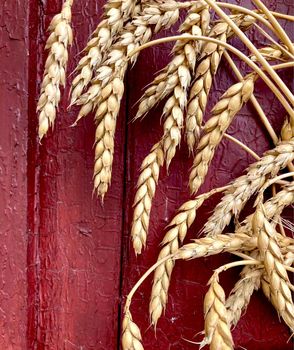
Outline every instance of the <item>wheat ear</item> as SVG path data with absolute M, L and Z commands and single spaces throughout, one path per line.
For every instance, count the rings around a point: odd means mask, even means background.
M 188 146 L 190 151 L 194 153 L 194 148 L 200 134 L 200 129 L 207 102 L 208 96 L 212 83 L 213 77 L 216 72 L 221 59 L 221 56 L 224 48 L 213 43 L 206 43 L 203 47 L 201 58 L 201 60 L 197 66 L 196 73 L 196 79 L 191 88 L 190 93 L 190 99 L 187 110 L 186 125 L 186 137 Z M 214 38 L 225 42 L 227 39 L 228 24 L 222 22 L 215 25 L 208 35 Z
M 161 243 L 163 246 L 159 254 L 157 262 L 158 261 L 176 252 L 183 241 L 184 240 L 188 230 L 196 218 L 196 212 L 207 198 L 216 193 L 223 191 L 226 187 L 215 189 L 207 193 L 203 194 L 192 200 L 187 201 L 179 208 L 178 212 L 169 224 L 168 229 Z M 155 269 L 150 300 L 149 309 L 151 323 L 155 326 L 166 306 L 168 297 L 168 290 L 172 272 L 174 265 L 174 260 L 170 259 Z
M 177 67 L 181 62 L 182 58 L 178 58 L 177 55 L 155 78 L 148 88 L 145 91 L 143 95 L 140 100 L 140 103 L 138 108 L 138 112 L 135 119 L 139 118 L 145 115 L 149 110 L 163 99 L 171 94 L 178 82 L 177 74 Z M 197 26 L 200 28 L 196 28 L 196 24 L 194 24 L 193 28 L 202 34 L 206 31 L 208 19 L 208 13 L 206 12 L 207 4 L 199 1 L 196 5 L 198 8 L 200 19 L 200 24 Z M 245 31 L 254 23 L 255 19 L 251 16 L 237 15 L 233 15 L 229 17 L 236 23 Z M 197 48 L 201 51 L 203 46 L 201 43 Z M 194 12 L 193 18 L 196 19 L 196 13 Z M 202 19 L 203 17 L 205 26 L 201 24 L 203 20 Z M 229 36 L 233 34 L 233 32 L 229 31 Z M 200 57 L 196 57 L 197 61 Z
M 226 305 L 228 318 L 228 321 L 231 326 L 236 326 L 240 319 L 243 312 L 245 312 L 250 301 L 252 295 L 254 291 L 258 290 L 260 287 L 263 270 L 260 267 L 247 265 L 248 266 L 244 266 L 240 274 L 240 279 L 235 285 L 226 301 Z M 256 250 L 249 255 L 254 259 L 258 258 L 259 252 Z
M 151 27 L 144 16 L 135 19 L 127 26 L 119 41 L 113 47 L 109 53 L 106 61 L 97 70 L 97 75 L 96 80 L 85 94 L 81 96 L 79 101 L 83 106 L 77 119 L 79 119 L 89 112 L 93 108 L 97 108 L 95 118 L 98 123 L 96 131 L 95 148 L 94 183 L 94 188 L 101 197 L 103 198 L 107 191 L 111 181 L 114 146 L 114 137 L 117 119 L 124 90 L 124 85 L 123 81 L 127 68 L 128 62 L 125 56 L 136 47 L 150 40 L 152 33 Z M 159 28 L 170 25 L 177 20 L 177 14 L 173 11 L 169 10 L 165 12 L 161 12 L 161 20 L 157 23 Z
M 133 246 L 136 254 L 140 254 L 144 246 L 145 248 L 149 225 L 152 200 L 155 194 L 156 186 L 158 182 L 160 168 L 163 164 L 164 159 L 163 156 L 162 143 L 160 142 L 153 146 L 152 150 L 143 161 L 141 167 L 140 175 L 137 184 L 137 189 L 133 205 L 134 207 L 133 219 L 131 233 L 131 237 L 133 242 Z
M 220 234 L 213 238 L 207 237 L 196 239 L 191 243 L 186 244 L 179 249 L 179 245 L 178 238 L 176 234 L 176 230 L 171 229 L 168 233 L 171 235 L 170 242 L 163 247 L 158 257 L 158 261 L 171 254 L 175 254 L 175 259 L 182 259 L 186 260 L 191 259 L 218 254 L 222 252 L 234 252 L 241 249 L 250 251 L 256 248 L 256 237 L 250 237 L 246 234 L 240 233 L 226 235 Z M 169 259 L 155 270 L 150 302 L 149 311 L 152 325 L 156 326 L 157 322 L 165 308 L 167 303 L 169 286 L 174 265 L 174 260 Z M 173 235 L 175 238 L 172 239 Z
M 229 224 L 233 216 L 238 216 L 240 212 L 248 200 L 257 190 L 261 188 L 269 177 L 273 177 L 282 169 L 286 167 L 289 162 L 293 161 L 294 157 L 294 139 L 287 142 L 280 142 L 274 149 L 267 151 L 261 159 L 250 166 L 247 171 L 247 174 L 240 177 L 233 181 L 230 188 L 226 191 L 220 203 L 215 208 L 213 213 L 209 218 L 204 227 L 204 232 L 210 235 L 213 235 L 221 233 L 225 227 Z
M 226 350 L 233 349 L 233 339 L 231 334 L 229 325 L 227 317 L 227 311 L 225 305 L 225 294 L 223 289 L 219 283 L 219 278 L 218 273 L 214 273 L 209 282 L 209 289 L 205 296 L 204 303 L 205 331 L 205 337 L 201 344 L 200 348 L 206 345 L 206 344 L 210 344 L 210 350 Z
M 294 330 L 294 307 L 290 289 L 288 285 L 290 283 L 288 275 L 284 265 L 282 254 L 276 238 L 276 231 L 273 225 L 267 220 L 262 203 L 259 203 L 255 212 L 253 219 L 253 229 L 255 234 L 258 238 L 258 246 L 260 253 L 260 257 L 263 261 L 264 264 L 265 274 L 268 278 L 269 284 L 270 299 L 272 302 L 278 313 L 293 332 Z
M 206 43 L 203 47 L 201 55 L 199 59 L 199 63 L 197 67 L 195 76 L 196 78 L 190 90 L 190 97 L 187 110 L 186 123 L 185 128 L 187 143 L 190 151 L 193 153 L 196 145 L 199 139 L 202 123 L 208 99 L 209 92 L 212 86 L 213 78 L 217 71 L 224 49 L 222 46 L 212 43 Z M 227 23 L 222 21 L 216 24 L 211 30 L 209 34 L 209 37 L 225 42 L 233 33 Z M 241 15 L 235 15 L 230 17 L 234 22 L 244 30 L 246 30 L 251 27 L 255 20 L 253 17 Z
M 205 196 L 201 196 L 200 198 L 186 202 L 180 207 L 179 212 L 170 223 L 170 228 L 167 232 L 162 242 L 164 246 L 161 250 L 158 256 L 158 261 L 165 257 L 175 253 L 178 249 L 180 244 L 180 241 L 184 239 L 188 229 L 195 219 L 197 210 L 203 203 L 205 199 Z M 174 260 L 170 259 L 156 268 L 154 275 L 152 288 L 149 307 L 149 312 L 151 322 L 155 327 L 166 306 L 168 298 L 168 291 L 172 272 L 174 265 Z
M 76 100 L 80 97 L 83 91 L 89 84 L 97 67 L 102 63 L 108 50 L 116 39 L 117 35 L 122 29 L 125 22 L 136 13 L 136 0 L 108 0 L 104 7 L 104 18 L 98 25 L 91 37 L 84 50 L 86 53 L 79 62 L 76 68 L 78 73 L 72 82 L 71 99 L 71 104 L 74 104 Z
M 187 90 L 190 86 L 191 78 L 195 68 L 197 51 L 199 51 L 200 46 L 194 41 L 189 41 L 185 43 L 179 41 L 175 46 L 174 51 L 177 52 L 176 58 L 180 58 L 178 66 L 175 71 L 178 83 L 173 90 L 172 96 L 168 99 L 163 109 L 163 116 L 165 119 L 163 127 L 164 128 L 163 145 L 167 167 L 168 167 L 176 152 L 176 148 L 180 143 L 185 111 L 187 103 Z M 207 6 L 202 9 L 199 14 L 195 13 L 199 11 L 198 6 L 193 6 L 189 12 L 187 17 L 180 29 L 183 32 L 188 32 L 192 34 L 206 32 L 210 18 Z
M 132 316 L 129 310 L 127 310 L 124 315 L 122 326 L 122 349 L 125 350 L 144 350 L 143 345 L 142 347 L 141 339 L 142 339 L 140 330 L 137 325 L 133 322 L 132 317 Z
M 240 274 L 241 278 L 235 285 L 226 303 L 226 306 L 228 310 L 229 320 L 230 324 L 236 326 L 242 314 L 246 309 L 251 297 L 252 293 L 260 287 L 263 270 L 254 266 L 245 266 Z M 294 203 L 294 191 L 293 182 L 284 186 L 282 190 L 277 193 L 263 204 L 264 211 L 268 220 L 272 219 L 274 223 L 278 221 L 274 218 L 278 215 L 280 216 L 284 208 Z M 283 238 L 281 236 L 279 244 L 282 251 L 282 246 L 286 246 L 286 251 L 285 264 L 289 266 L 291 263 L 294 256 L 292 251 L 293 243 L 293 239 L 287 237 Z M 237 229 L 237 232 L 242 232 L 252 236 L 254 235 L 253 231 L 252 222 L 253 214 L 244 220 L 244 224 Z M 259 251 L 255 250 L 249 255 L 255 259 L 259 257 Z M 263 283 L 265 286 L 266 282 L 263 278 Z M 276 238 L 280 236 L 277 233 Z
M 65 73 L 68 60 L 68 45 L 72 45 L 73 37 L 71 26 L 71 8 L 74 0 L 66 0 L 63 4 L 61 12 L 53 17 L 48 29 L 50 31 L 50 35 L 47 40 L 45 48 L 49 50 L 49 53 L 45 65 L 43 80 L 41 86 L 41 93 L 37 105 L 37 110 L 39 113 L 39 125 L 38 132 L 40 141 L 45 136 L 49 129 L 49 128 L 54 126 L 56 115 L 56 110 L 58 107 L 60 100 L 60 85 L 65 87 Z
M 194 70 L 199 51 L 202 44 L 194 41 L 177 41 L 173 49 L 174 56 L 170 63 L 167 65 L 155 79 L 152 84 L 144 93 L 141 99 L 135 119 L 137 119 L 143 116 L 161 99 L 169 95 L 174 91 L 175 96 L 175 89 L 179 90 L 178 85 L 184 92 L 179 91 L 179 97 L 177 94 L 174 98 L 177 100 L 182 99 L 182 104 L 186 102 L 186 92 L 191 80 L 191 74 Z M 208 27 L 210 19 L 208 8 L 205 2 L 200 1 L 193 5 L 190 9 L 187 16 L 178 30 L 183 33 L 189 33 L 193 35 L 201 35 L 205 33 Z
M 196 193 L 205 180 L 209 165 L 214 155 L 215 150 L 221 141 L 225 132 L 232 122 L 234 117 L 241 109 L 244 103 L 246 103 L 252 95 L 254 86 L 254 82 L 252 76 L 242 82 L 235 84 L 228 89 L 215 106 L 211 112 L 212 116 L 207 122 L 204 127 L 204 132 L 199 142 L 189 179 L 190 189 L 192 193 Z
M 176 254 L 176 258 L 187 260 L 218 254 L 224 252 L 234 252 L 239 250 L 250 251 L 256 249 L 257 242 L 255 237 L 251 237 L 246 234 L 242 233 L 232 233 L 230 234 L 220 234 L 213 237 L 205 237 L 197 239 L 193 239 L 191 243 L 187 243 L 180 248 Z

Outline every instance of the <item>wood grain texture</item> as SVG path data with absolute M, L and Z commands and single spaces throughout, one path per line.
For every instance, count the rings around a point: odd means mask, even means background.
M 95 128 L 92 116 L 83 121 L 76 128 L 69 128 L 77 116 L 77 110 L 67 111 L 67 97 L 69 93 L 68 88 L 64 93 L 54 132 L 50 134 L 39 148 L 39 241 L 38 259 L 40 264 L 39 273 L 39 311 L 37 327 L 37 349 L 96 349 L 117 348 L 117 319 L 119 295 L 121 238 L 123 186 L 124 112 L 121 116 L 116 137 L 116 156 L 111 188 L 103 207 L 97 198 L 92 195 L 93 147 Z M 73 8 L 73 26 L 76 43 L 70 53 L 70 62 L 69 71 L 73 70 L 81 51 L 85 45 L 89 36 L 94 29 L 102 12 L 102 2 L 86 1 L 81 5 L 78 1 Z M 49 1 L 41 10 L 41 18 L 46 18 L 39 28 L 41 33 L 39 45 L 43 46 L 45 38 L 44 31 L 53 15 L 60 10 L 61 1 Z M 39 84 L 43 65 L 39 64 L 38 82 Z
M 61 8 L 62 0 L 31 1 L 3 0 L 0 6 L 0 64 L 0 231 L 1 243 L 0 252 L 0 349 L 17 350 L 102 350 L 119 349 L 120 325 L 120 310 L 125 296 L 144 271 L 156 261 L 165 226 L 173 216 L 176 209 L 188 198 L 188 170 L 192 163 L 184 144 L 170 166 L 169 174 L 163 169 L 153 207 L 147 250 L 137 259 L 132 250 L 129 234 L 132 215 L 132 207 L 139 166 L 153 144 L 159 140 L 162 130 L 160 119 L 162 105 L 150 113 L 142 122 L 130 123 L 136 112 L 134 104 L 140 97 L 143 87 L 151 81 L 154 73 L 168 61 L 171 44 L 158 46 L 143 52 L 136 65 L 128 74 L 126 81 L 126 95 L 119 118 L 115 144 L 115 155 L 112 184 L 103 204 L 92 194 L 93 145 L 95 130 L 92 116 L 87 117 L 74 128 L 69 127 L 77 116 L 77 109 L 67 110 L 68 87 L 64 93 L 54 132 L 50 132 L 40 146 L 37 139 L 37 123 L 36 106 L 45 59 L 44 46 L 47 35 L 45 30 L 50 20 Z M 200 340 L 192 337 L 203 329 L 203 302 L 207 282 L 214 268 L 231 260 L 230 256 L 225 255 L 176 264 L 171 286 L 169 302 L 165 316 L 159 321 L 156 338 L 153 331 L 149 329 L 148 306 L 151 287 L 151 277 L 140 290 L 134 301 L 132 312 L 135 321 L 140 325 L 146 350 L 176 350 L 196 348 L 182 339 Z M 289 350 L 292 344 L 286 342 L 289 336 L 287 328 L 279 322 L 274 310 L 261 294 L 257 293 L 233 334 L 237 349 L 242 346 L 251 350 Z M 223 185 L 241 173 L 252 160 L 248 155 L 225 140 L 219 148 L 201 192 Z M 74 45 L 70 52 L 69 72 L 73 70 L 90 35 L 101 17 L 104 0 L 87 0 L 75 3 L 73 9 Z M 258 121 L 252 107 L 248 105 L 238 116 L 228 132 L 245 142 L 260 154 L 272 144 Z M 284 110 L 260 81 L 256 90 L 268 116 L 278 131 L 284 118 Z M 222 65 L 216 80 L 208 111 L 235 78 L 226 66 Z M 220 196 L 216 196 L 205 203 L 187 239 L 197 235 Z M 293 3 L 289 0 L 267 0 L 266 4 L 278 12 L 293 13 Z M 238 270 L 223 274 L 221 281 L 228 293 L 237 278 Z M 267 44 L 261 35 L 251 32 L 250 37 L 261 45 Z M 288 70 L 281 76 L 290 85 L 292 76 Z M 283 26 L 291 33 L 291 26 L 282 21 Z M 232 40 L 237 47 L 244 48 L 237 40 Z M 237 2 L 250 6 L 248 0 Z M 244 64 L 238 66 L 244 71 Z
M 9 350 L 18 349 L 24 349 L 26 345 L 27 314 L 26 310 L 27 286 L 26 258 L 27 242 L 27 161 L 26 156 L 28 129 L 27 124 L 27 104 L 28 84 L 27 80 L 28 58 L 28 1 L 1 2 L 0 11 L 1 24 L 0 31 L 0 63 L 1 67 L 0 80 L 0 237 L 1 241 L 0 252 L 0 264 L 1 268 L 0 279 L 0 348 Z

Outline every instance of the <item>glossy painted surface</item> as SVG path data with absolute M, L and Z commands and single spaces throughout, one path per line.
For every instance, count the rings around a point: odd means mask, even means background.
M 94 126 L 91 116 L 82 121 L 76 128 L 69 128 L 76 115 L 76 109 L 66 111 L 68 88 L 64 94 L 54 133 L 50 133 L 41 146 L 36 139 L 36 103 L 45 58 L 43 51 L 46 35 L 45 30 L 51 18 L 60 8 L 61 0 L 3 1 L 0 5 L 0 16 L 3 20 L 0 29 L 0 188 L 0 233 L 1 237 L 0 260 L 0 349 L 16 350 L 31 349 L 69 349 L 89 350 L 115 349 L 119 347 L 120 308 L 125 296 L 144 271 L 155 262 L 165 227 L 180 204 L 189 198 L 187 184 L 191 161 L 184 143 L 170 167 L 169 174 L 163 169 L 154 203 L 147 249 L 142 256 L 136 258 L 131 248 L 129 234 L 132 215 L 132 203 L 140 164 L 151 147 L 161 137 L 162 129 L 160 124 L 161 106 L 151 112 L 142 122 L 130 123 L 136 111 L 134 104 L 138 99 L 144 86 L 150 82 L 154 73 L 168 61 L 170 44 L 146 50 L 139 59 L 137 64 L 128 74 L 126 82 L 126 96 L 121 110 L 116 137 L 112 186 L 102 205 L 92 194 L 92 177 Z M 132 309 L 133 317 L 141 328 L 146 350 L 185 349 L 198 348 L 182 339 L 199 341 L 201 336 L 192 337 L 203 329 L 202 305 L 207 282 L 214 268 L 231 260 L 231 256 L 224 255 L 185 263 L 178 263 L 174 272 L 166 315 L 159 321 L 156 338 L 152 329 L 148 329 L 148 306 L 151 283 L 150 277 L 135 297 Z M 247 311 L 234 331 L 236 349 L 243 347 L 252 350 L 277 349 L 290 349 L 288 329 L 280 323 L 274 310 L 260 293 L 256 293 Z M 208 179 L 200 191 L 223 185 L 241 173 L 253 159 L 231 143 L 224 141 L 219 148 L 210 170 Z M 102 12 L 102 1 L 88 0 L 75 3 L 73 8 L 74 44 L 70 57 L 69 72 L 73 69 L 90 34 L 96 26 Z M 241 112 L 229 130 L 230 134 L 239 138 L 260 154 L 271 146 L 268 135 L 263 130 L 252 107 L 249 103 Z M 279 131 L 284 115 L 283 109 L 263 85 L 258 82 L 257 95 L 274 127 Z M 228 86 L 235 81 L 233 74 L 223 64 L 215 82 L 209 109 Z M 213 197 L 203 206 L 187 239 L 197 235 L 219 197 Z M 292 1 L 265 2 L 274 10 L 288 13 L 293 12 Z M 238 269 L 224 274 L 221 281 L 228 293 L 238 276 Z M 261 45 L 266 43 L 260 35 L 251 33 L 250 37 Z M 291 75 L 289 70 L 281 75 L 290 85 Z M 282 21 L 289 33 L 291 28 Z M 233 42 L 242 49 L 238 41 Z

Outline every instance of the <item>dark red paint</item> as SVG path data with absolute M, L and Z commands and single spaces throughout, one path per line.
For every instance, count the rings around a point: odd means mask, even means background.
M 144 86 L 151 81 L 153 74 L 167 62 L 171 44 L 158 46 L 143 52 L 136 65 L 128 74 L 126 82 L 126 97 L 121 110 L 116 137 L 115 160 L 112 185 L 103 205 L 92 195 L 92 178 L 94 125 L 91 117 L 86 118 L 75 128 L 69 128 L 76 115 L 76 110 L 66 111 L 68 87 L 65 91 L 54 133 L 50 133 L 41 146 L 37 141 L 36 103 L 45 59 L 43 49 L 47 35 L 45 30 L 51 18 L 61 8 L 61 1 L 15 0 L 2 0 L 0 8 L 1 25 L 0 30 L 0 126 L 0 228 L 1 241 L 0 264 L 1 268 L 0 291 L 0 350 L 119 349 L 121 302 L 137 280 L 156 260 L 165 226 L 181 203 L 189 198 L 187 185 L 188 177 L 187 170 L 191 163 L 184 143 L 172 164 L 168 175 L 163 169 L 154 204 L 147 248 L 142 256 L 135 258 L 129 239 L 133 197 L 140 164 L 152 145 L 158 140 L 162 132 L 159 120 L 161 108 L 152 111 L 143 122 L 129 123 L 137 110 L 131 107 L 138 99 Z M 152 329 L 148 329 L 148 305 L 151 283 L 150 277 L 135 296 L 132 308 L 133 317 L 141 328 L 146 350 L 187 349 L 198 347 L 187 343 L 183 338 L 198 341 L 202 336 L 192 337 L 203 329 L 202 305 L 207 282 L 214 268 L 232 259 L 228 254 L 184 263 L 179 262 L 175 268 L 166 315 L 159 321 L 156 338 Z M 242 318 L 233 333 L 237 349 L 264 350 L 291 349 L 291 343 L 286 344 L 289 334 L 287 328 L 280 323 L 274 310 L 259 292 L 253 296 L 247 312 Z M 224 184 L 242 173 L 252 159 L 240 149 L 225 140 L 218 150 L 202 192 Z M 75 40 L 70 57 L 69 72 L 73 69 L 88 38 L 98 22 L 102 11 L 103 1 L 88 0 L 74 3 L 73 14 Z M 272 144 L 257 118 L 252 106 L 247 104 L 228 131 L 247 143 L 260 154 Z M 263 84 L 258 82 L 256 94 L 273 124 L 278 131 L 284 116 L 284 110 Z M 226 88 L 235 81 L 233 74 L 222 66 L 216 80 L 210 103 L 210 108 Z M 219 198 L 215 196 L 204 204 L 187 239 L 197 234 Z M 290 0 L 266 1 L 273 10 L 290 13 L 294 6 Z M 238 277 L 238 269 L 223 274 L 221 281 L 228 293 Z M 261 45 L 266 44 L 261 35 L 251 32 L 250 37 Z M 291 74 L 283 72 L 282 77 L 290 84 Z M 281 23 L 291 33 L 290 24 Z M 241 5 L 248 5 L 248 1 L 241 1 Z M 234 39 L 235 44 L 242 48 L 240 43 Z

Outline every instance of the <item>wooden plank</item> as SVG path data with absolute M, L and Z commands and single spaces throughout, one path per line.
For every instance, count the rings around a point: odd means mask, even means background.
M 92 116 L 82 121 L 74 128 L 69 127 L 74 121 L 77 115 L 77 108 L 67 112 L 67 97 L 70 90 L 66 89 L 60 108 L 54 133 L 50 132 L 40 147 L 36 166 L 40 167 L 38 180 L 39 206 L 38 250 L 36 260 L 39 261 L 38 294 L 36 305 L 38 309 L 36 339 L 36 349 L 114 349 L 117 345 L 117 316 L 119 296 L 122 211 L 124 144 L 124 112 L 121 113 L 116 140 L 115 163 L 111 188 L 105 199 L 103 207 L 97 198 L 92 195 L 92 178 L 94 154 L 93 147 L 95 128 Z M 73 8 L 73 21 L 75 44 L 70 54 L 69 73 L 74 68 L 91 32 L 95 29 L 102 10 L 102 2 L 92 0 L 81 3 L 77 2 Z M 61 1 L 48 1 L 45 7 L 39 6 L 39 17 L 45 20 L 39 30 L 40 35 L 39 47 L 44 48 L 45 30 L 52 16 L 60 10 Z M 38 84 L 41 80 L 43 65 L 39 64 L 37 79 Z M 38 62 L 44 62 L 44 57 Z
M 148 153 L 153 144 L 159 140 L 162 133 L 161 118 L 162 104 L 141 121 L 128 124 L 126 211 L 124 231 L 123 277 L 122 296 L 125 297 L 140 276 L 156 261 L 160 249 L 159 245 L 165 232 L 164 228 L 170 221 L 181 204 L 188 198 L 188 171 L 192 161 L 183 142 L 180 150 L 170 166 L 169 174 L 163 169 L 152 208 L 150 229 L 146 249 L 141 256 L 135 257 L 129 237 L 133 210 L 132 205 L 141 162 Z M 202 340 L 202 335 L 197 334 L 203 330 L 203 299 L 207 289 L 206 285 L 214 269 L 232 259 L 228 254 L 182 263 L 177 263 L 173 274 L 166 313 L 159 321 L 155 334 L 149 326 L 148 306 L 152 282 L 152 276 L 148 279 L 135 295 L 131 310 L 134 320 L 141 328 L 145 350 L 168 350 L 195 349 L 198 345 L 188 343 L 183 338 L 198 342 Z M 251 350 L 280 349 L 291 349 L 292 345 L 287 341 L 290 335 L 286 326 L 280 322 L 274 309 L 260 292 L 254 295 L 247 312 L 233 332 L 236 348 L 243 347 Z M 162 68 L 169 59 L 168 55 L 171 45 L 163 45 L 145 50 L 140 57 L 137 64 L 130 72 L 128 78 L 128 116 L 130 121 L 135 116 L 136 108 L 131 108 L 141 96 L 143 88 L 152 81 L 155 72 Z M 234 178 L 242 174 L 247 166 L 253 159 L 237 147 L 224 140 L 218 150 L 212 164 L 206 181 L 200 193 L 226 184 Z M 272 146 L 269 138 L 259 122 L 252 106 L 248 104 L 240 113 L 230 128 L 229 133 L 243 141 L 259 154 Z M 258 98 L 275 127 L 278 131 L 284 118 L 284 110 L 263 84 L 259 81 L 256 88 Z M 216 79 L 208 107 L 209 111 L 224 91 L 237 80 L 223 63 Z M 192 237 L 196 237 L 221 196 L 217 196 L 208 200 L 198 212 L 196 222 L 190 230 L 186 242 Z M 228 293 L 237 279 L 240 269 L 235 269 L 223 275 L 221 281 Z M 287 13 L 293 12 L 293 4 L 286 1 L 273 2 L 268 0 L 266 4 L 276 11 Z M 262 35 L 251 32 L 250 37 L 259 47 L 267 44 Z M 290 85 L 292 76 L 287 72 L 281 72 L 282 78 Z M 283 26 L 290 32 L 290 24 L 282 21 Z M 251 6 L 249 1 L 242 1 L 241 5 Z M 244 71 L 244 64 L 240 64 L 241 70 Z M 239 43 L 234 38 L 234 44 Z
M 1 25 L 0 30 L 0 122 L 0 186 L 1 190 L 0 201 L 0 236 L 1 240 L 0 255 L 1 276 L 0 281 L 0 348 L 9 350 L 26 348 L 27 292 L 27 271 L 26 267 L 27 231 L 27 186 L 26 182 L 27 172 L 27 160 L 26 156 L 27 140 L 27 82 L 28 58 L 27 54 L 28 36 L 28 1 L 5 1 L 1 3 L 0 10 Z

